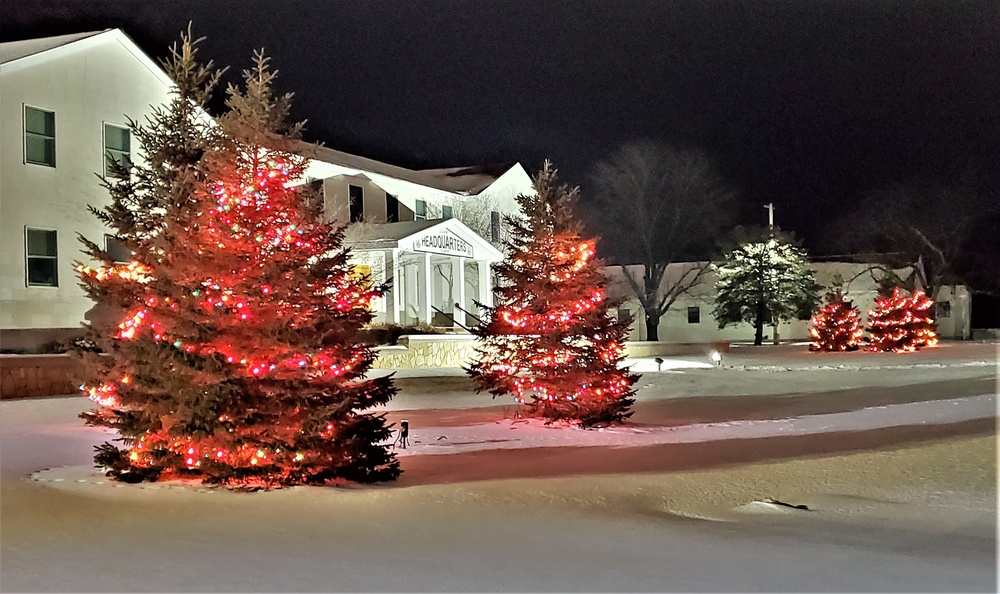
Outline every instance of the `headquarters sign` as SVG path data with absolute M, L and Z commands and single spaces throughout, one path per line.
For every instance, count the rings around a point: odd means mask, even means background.
M 474 257 L 473 245 L 465 240 L 444 230 L 418 237 L 413 240 L 413 250 L 419 252 L 424 252 L 437 254 L 470 258 Z

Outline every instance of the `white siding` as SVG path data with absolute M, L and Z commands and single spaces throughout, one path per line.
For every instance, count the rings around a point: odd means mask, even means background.
M 53 50 L 60 56 L 50 59 L 26 58 L 37 62 L 22 68 L 5 66 L 0 77 L 0 257 L 0 329 L 35 328 L 77 328 L 91 304 L 77 284 L 72 261 L 83 258 L 77 232 L 100 244 L 106 230 L 87 210 L 87 205 L 105 205 L 107 196 L 95 174 L 103 171 L 103 123 L 125 125 L 127 115 L 139 120 L 149 112 L 149 106 L 162 104 L 169 99 L 167 86 L 111 34 L 103 34 L 100 39 L 80 43 L 87 46 L 79 51 Z M 25 274 L 24 226 L 28 225 L 58 230 L 59 288 L 26 287 Z M 22 112 L 24 104 L 55 111 L 56 168 L 24 163 Z M 133 159 L 137 151 L 133 142 Z

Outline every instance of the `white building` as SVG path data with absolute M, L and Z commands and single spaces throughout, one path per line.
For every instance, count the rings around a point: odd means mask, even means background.
M 108 200 L 96 174 L 104 170 L 106 154 L 134 157 L 136 149 L 125 126 L 128 117 L 141 118 L 154 106 L 168 101 L 171 82 L 162 69 L 118 29 L 39 39 L 0 43 L 0 253 L 0 347 L 14 348 L 62 337 L 69 331 L 76 331 L 92 305 L 76 282 L 73 261 L 83 257 L 77 233 L 99 242 L 107 231 L 87 209 L 87 205 L 101 206 Z
M 421 170 L 410 170 L 322 147 L 304 146 L 302 152 L 313 159 L 306 172 L 322 192 L 325 216 L 329 221 L 349 222 L 348 239 L 361 272 L 370 274 L 374 283 L 388 283 L 391 291 L 372 305 L 378 322 L 406 325 L 423 324 L 461 328 L 478 321 L 475 302 L 490 303 L 493 285 L 489 265 L 501 259 L 502 216 L 518 212 L 517 195 L 533 192 L 531 179 L 519 163 L 496 172 L 480 167 Z
M 712 314 L 714 304 L 716 276 L 709 271 L 688 293 L 680 296 L 674 304 L 660 319 L 658 330 L 660 342 L 677 343 L 751 342 L 754 338 L 754 327 L 747 323 L 729 325 L 721 330 Z M 878 294 L 878 271 L 873 277 L 871 265 L 847 262 L 817 262 L 811 264 L 817 282 L 827 288 L 843 286 L 845 296 L 860 310 L 863 325 L 867 323 L 868 311 L 873 307 Z M 964 285 L 941 287 L 938 296 L 938 333 L 942 338 L 965 339 L 970 338 L 970 294 Z M 641 304 L 632 296 L 620 266 L 614 266 L 604 269 L 609 281 L 609 295 L 623 300 L 619 315 L 631 315 L 634 319 L 629 340 L 637 341 L 646 340 L 646 329 Z M 796 320 L 780 324 L 778 330 L 780 341 L 809 341 L 809 320 Z M 675 263 L 668 267 L 661 285 L 664 292 L 697 263 Z M 641 287 L 643 273 L 642 265 L 632 265 L 626 268 Z M 894 271 L 901 278 L 908 278 L 912 269 L 903 269 Z M 765 330 L 765 340 L 770 340 L 772 330 L 769 325 Z
M 76 334 L 92 304 L 78 285 L 72 263 L 83 257 L 77 233 L 99 242 L 108 231 L 86 208 L 106 205 L 108 197 L 96 174 L 103 172 L 107 158 L 141 159 L 141 151 L 125 126 L 129 118 L 142 122 L 152 107 L 168 102 L 172 83 L 166 73 L 119 29 L 0 44 L 0 348 L 34 348 L 42 343 Z M 455 303 L 466 305 L 489 294 L 481 270 L 500 256 L 491 243 L 499 239 L 501 215 L 517 210 L 515 196 L 532 190 L 529 175 L 517 164 L 500 171 L 472 168 L 413 171 L 321 147 L 303 145 L 303 153 L 315 159 L 306 171 L 312 183 L 322 186 L 326 215 L 331 220 L 368 222 L 357 226 L 358 260 L 379 283 L 398 278 L 405 283 L 375 306 L 380 321 L 452 323 L 451 318 L 464 321 Z

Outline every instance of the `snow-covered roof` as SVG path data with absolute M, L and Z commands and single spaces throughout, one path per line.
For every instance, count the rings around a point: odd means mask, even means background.
M 301 153 L 315 160 L 356 170 L 362 173 L 369 172 L 458 195 L 469 196 L 478 195 L 516 165 L 490 166 L 473 166 L 438 169 L 412 170 L 318 145 L 301 142 Z M 84 49 L 109 38 L 118 41 L 165 84 L 173 84 L 163 69 L 120 29 L 108 29 L 101 31 L 95 31 L 50 37 L 0 43 L 0 64 L 4 64 L 4 70 L 27 67 L 36 62 Z
M 501 176 L 495 172 L 496 168 L 471 166 L 440 169 L 413 170 L 389 164 L 325 147 L 302 142 L 302 153 L 315 160 L 346 167 L 363 172 L 370 172 L 440 190 L 461 195 L 476 195 L 486 189 Z M 501 174 L 511 168 L 507 166 Z
M 0 43 L 0 63 L 6 63 L 50 50 L 84 39 L 110 31 L 110 28 L 100 31 L 94 31 L 70 34 L 50 37 L 29 39 Z
M 388 223 L 371 224 L 359 238 L 359 246 L 368 247 L 380 247 L 407 237 L 441 223 L 443 219 L 430 219 L 428 220 L 408 221 Z

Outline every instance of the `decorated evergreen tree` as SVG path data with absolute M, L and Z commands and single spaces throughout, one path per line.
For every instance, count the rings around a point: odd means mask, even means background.
M 809 350 L 816 351 L 854 351 L 858 349 L 858 344 L 862 337 L 863 333 L 860 322 L 859 311 L 837 290 L 827 294 L 827 304 L 820 309 L 810 320 L 810 334 L 813 340 Z
M 92 256 L 105 264 L 97 269 L 79 264 L 79 274 L 87 291 L 106 311 L 91 323 L 90 335 L 105 354 L 86 353 L 89 380 L 83 389 L 101 407 L 84 415 L 89 424 L 110 427 L 119 433 L 125 449 L 107 443 L 99 447 L 96 462 L 115 477 L 129 482 L 184 476 L 241 487 L 321 483 L 335 479 L 378 481 L 397 478 L 398 463 L 382 443 L 391 436 L 384 417 L 362 412 L 389 400 L 395 391 L 390 378 L 364 379 L 375 354 L 359 342 L 359 331 L 372 317 L 368 306 L 381 290 L 352 275 L 341 230 L 324 225 L 299 186 L 307 160 L 291 151 L 302 126 L 288 124 L 290 95 L 278 96 L 271 87 L 275 74 L 260 53 L 253 69 L 244 73 L 244 89 L 229 87 L 226 113 L 212 126 L 201 109 L 217 77 L 195 62 L 195 44 L 187 36 L 165 66 L 178 85 L 170 106 L 156 110 L 146 126 L 131 125 L 144 150 L 146 160 L 107 182 L 113 201 L 99 215 L 133 254 L 133 261 L 120 265 L 91 242 L 85 242 Z
M 763 329 L 765 325 L 793 319 L 808 319 L 819 299 L 817 294 L 821 287 L 815 282 L 813 273 L 809 268 L 805 252 L 790 243 L 772 237 L 764 241 L 746 243 L 728 253 L 723 262 L 714 267 L 717 277 L 715 307 L 713 313 L 721 328 L 733 323 L 748 322 L 755 326 L 755 345 L 763 344 Z
M 622 344 L 627 334 L 629 322 L 613 319 L 608 310 L 614 305 L 608 301 L 600 261 L 594 258 L 596 240 L 580 238 L 580 226 L 572 211 L 580 192 L 557 183 L 556 173 L 547 161 L 534 180 L 535 194 L 518 196 L 523 218 L 507 217 L 511 239 L 507 245 L 507 258 L 493 268 L 500 280 L 495 288 L 495 306 L 487 309 L 486 322 L 472 330 L 479 340 L 478 358 L 468 370 L 480 391 L 488 391 L 495 396 L 513 395 L 519 403 L 526 403 L 531 414 L 551 421 L 566 420 L 586 426 L 621 422 L 631 415 L 636 375 L 618 365 L 623 359 Z
M 937 345 L 936 325 L 933 317 L 934 302 L 921 291 L 917 291 L 908 297 L 903 295 L 899 287 L 895 287 L 891 295 L 883 296 L 876 300 L 875 308 L 869 311 L 868 330 L 870 337 L 870 350 L 880 352 L 904 352 L 915 351 L 921 348 Z

